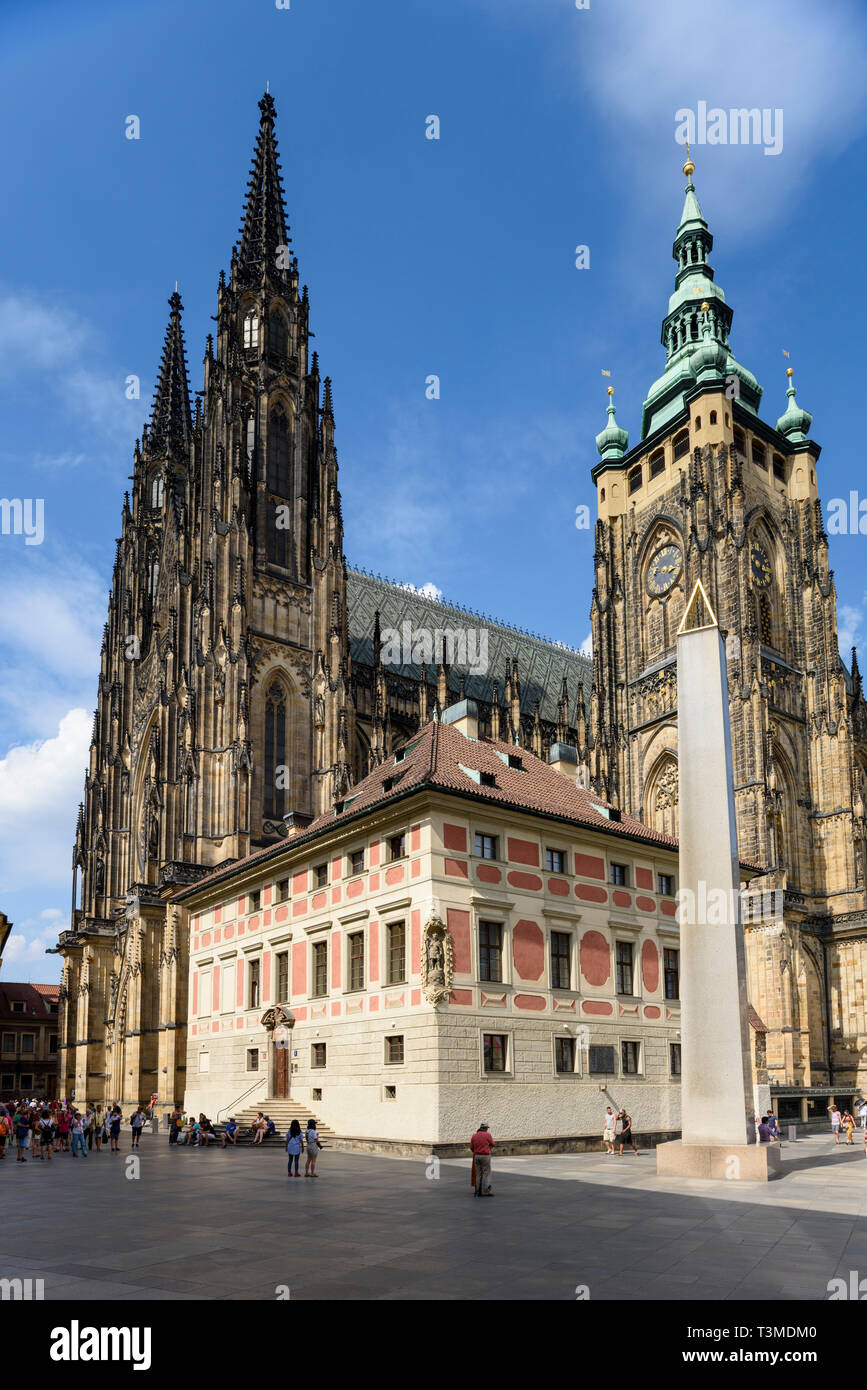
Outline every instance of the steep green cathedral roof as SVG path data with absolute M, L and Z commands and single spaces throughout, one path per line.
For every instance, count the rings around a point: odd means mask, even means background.
M 579 651 L 512 627 L 482 614 L 432 599 L 410 588 L 352 568 L 348 571 L 347 598 L 351 656 L 354 662 L 368 666 L 374 665 L 373 631 L 376 611 L 380 613 L 380 626 L 400 629 L 405 621 L 415 629 L 484 628 L 488 635 L 488 668 L 486 674 L 466 674 L 465 691 L 467 698 L 491 702 L 495 678 L 501 703 L 504 698 L 504 680 L 513 658 L 517 658 L 522 712 L 532 716 L 538 699 L 541 719 L 556 723 L 562 684 L 566 679 L 570 706 L 570 721 L 574 720 L 579 684 L 584 686 L 585 698 L 589 698 L 593 661 Z M 421 667 L 412 663 L 388 669 L 416 681 L 421 677 Z M 455 680 L 466 672 L 457 663 L 453 669 Z M 433 684 L 436 674 L 435 666 L 427 670 L 428 680 Z

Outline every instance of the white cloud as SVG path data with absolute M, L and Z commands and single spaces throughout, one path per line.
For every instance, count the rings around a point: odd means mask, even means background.
M 411 583 L 406 583 L 401 586 L 407 590 L 429 599 L 436 601 L 441 601 L 444 592 L 431 581 L 428 581 L 421 586 L 417 586 Z
M 82 709 L 72 709 L 61 720 L 55 736 L 11 748 L 0 762 L 0 888 L 6 892 L 19 892 L 31 887 L 34 879 L 44 885 L 60 886 L 71 872 L 71 848 L 74 838 L 76 811 L 83 794 L 83 783 L 92 726 L 91 717 Z
M 147 412 L 145 387 L 141 387 L 141 400 L 128 400 L 125 394 L 125 374 L 100 364 L 102 343 L 91 324 L 73 313 L 19 293 L 0 294 L 0 374 L 8 384 L 15 384 L 17 391 L 43 394 L 48 386 L 64 409 L 83 418 L 101 441 L 131 444 Z M 80 455 L 71 455 L 71 461 L 76 465 Z
M 68 927 L 69 915 L 56 908 L 43 910 L 36 919 L 28 919 L 16 924 L 17 929 L 10 934 L 3 953 L 4 977 L 8 978 L 10 966 L 24 966 L 29 979 L 35 974 L 40 981 L 47 981 L 49 976 L 59 978 L 60 972 L 60 962 L 46 957 L 46 951 L 56 946 L 59 933 Z
M 767 158 L 759 146 L 704 145 L 695 150 L 697 190 L 713 189 L 713 230 L 723 230 L 729 242 L 778 221 L 782 211 L 803 196 L 803 184 L 819 161 L 840 153 L 859 138 L 867 122 L 863 91 L 867 36 L 863 12 L 850 0 L 822 6 L 808 0 L 727 0 L 722 10 L 716 0 L 693 0 L 686 11 L 680 0 L 615 0 L 580 11 L 563 0 L 474 0 L 497 21 L 524 25 L 550 21 L 549 81 L 581 103 L 589 96 L 608 132 L 612 172 L 627 221 L 640 208 L 646 222 L 647 206 L 671 208 L 672 174 L 686 153 L 674 141 L 676 111 L 706 101 L 709 107 L 783 109 L 783 152 Z
M 858 645 L 862 635 L 862 628 L 864 620 L 864 608 L 846 604 L 840 604 L 837 609 L 838 629 L 838 643 L 840 652 L 847 666 L 849 665 L 851 648 Z M 864 594 L 864 603 L 867 604 L 867 594 Z
M 579 649 L 582 654 L 592 658 L 592 630 L 586 636 Z

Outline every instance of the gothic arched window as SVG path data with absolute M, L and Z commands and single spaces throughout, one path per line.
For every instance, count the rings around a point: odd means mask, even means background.
M 258 348 L 259 342 L 259 319 L 258 314 L 253 308 L 245 314 L 243 322 L 243 343 L 245 349 L 254 349 Z
M 678 833 L 678 771 L 676 759 L 670 754 L 664 754 L 657 763 L 651 774 L 645 789 L 643 814 L 647 823 L 657 830 L 675 838 Z
M 289 425 L 285 414 L 280 406 L 276 406 L 270 416 L 268 428 L 268 461 L 267 480 L 269 492 L 281 497 L 289 497 L 289 462 L 290 456 Z
M 283 688 L 276 679 L 267 691 L 265 705 L 264 791 L 264 814 L 265 818 L 282 819 L 285 813 L 285 790 L 284 785 L 286 770 L 286 700 Z
M 272 352 L 284 358 L 288 355 L 288 326 L 284 315 L 280 311 L 276 311 L 271 318 L 268 325 L 269 341 L 269 347 Z
M 151 507 L 156 510 L 162 506 L 163 498 L 163 479 L 161 474 L 157 473 L 153 477 L 151 481 Z
M 155 603 L 159 578 L 159 560 L 155 552 L 151 552 L 148 557 L 147 564 L 147 596 L 151 604 Z

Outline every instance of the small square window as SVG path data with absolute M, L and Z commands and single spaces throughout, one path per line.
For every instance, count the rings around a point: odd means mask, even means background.
M 508 754 L 508 767 L 514 769 L 519 770 L 523 770 L 523 760 L 520 755 Z
M 316 866 L 314 871 L 317 888 L 321 888 L 327 886 L 328 882 L 328 863 Z
M 9 1090 L 14 1089 L 15 1085 L 14 1075 L 6 1073 L 0 1076 L 0 1087 L 4 1090 Z
M 246 1052 L 247 1062 L 247 1072 L 258 1072 L 259 1068 L 259 1048 L 248 1048 Z M 205 1056 L 209 1054 L 201 1054 L 201 1056 Z
M 321 1069 L 326 1067 L 327 1061 L 327 1045 L 324 1043 L 314 1043 L 311 1047 L 311 1067 L 315 1069 Z
M 34 1078 L 33 1074 L 21 1074 L 20 1081 L 21 1088 L 27 1093 L 32 1092 L 34 1088 Z
M 387 1101 L 392 1100 L 396 1100 L 396 1086 L 392 1085 L 386 1085 L 384 1088 L 384 1099 Z
M 312 1100 L 315 1102 L 322 1102 L 322 1088 L 312 1088 Z
M 261 889 L 248 894 L 248 913 L 259 912 L 261 905 Z
M 385 1060 L 386 1064 L 391 1065 L 402 1064 L 404 1061 L 404 1037 L 401 1035 L 387 1035 L 385 1039 Z
M 498 859 L 498 837 L 481 833 L 475 833 L 475 853 L 476 857 L 493 860 Z
M 389 841 L 389 852 L 390 860 L 394 861 L 405 857 L 406 853 L 406 837 L 404 833 L 391 837 Z
M 640 1043 L 636 1041 L 621 1041 L 621 1059 L 622 1071 L 624 1075 L 635 1075 L 639 1073 L 640 1055 Z
M 364 870 L 365 866 L 365 852 L 363 848 L 350 853 L 350 873 L 353 875 L 361 874 Z
M 657 893 L 662 896 L 672 896 L 674 889 L 674 877 L 669 874 L 657 873 Z
M 610 881 L 613 885 L 624 886 L 628 885 L 628 866 L 624 864 L 612 862 L 610 865 Z
M 479 774 L 480 785 L 491 788 L 495 788 L 497 784 L 495 775 L 491 772 L 481 771 Z
M 33 1053 L 35 1040 L 35 1035 L 31 1033 L 25 1033 L 21 1035 L 21 1053 Z
M 287 878 L 278 882 L 275 886 L 275 901 L 279 903 L 284 902 L 289 898 L 290 892 L 290 886 L 289 879 Z
M 14 1000 L 12 1003 L 12 1011 L 16 1013 L 25 1013 L 25 1002 L 22 1000 Z
M 565 858 L 565 854 L 562 850 L 547 848 L 545 852 L 546 856 L 546 871 L 552 873 L 564 873 L 566 868 Z
M 483 1039 L 484 1071 L 489 1072 L 501 1073 L 507 1071 L 507 1035 L 485 1033 Z
M 681 1043 L 672 1043 L 669 1045 L 670 1057 L 670 1074 L 673 1076 L 681 1076 Z

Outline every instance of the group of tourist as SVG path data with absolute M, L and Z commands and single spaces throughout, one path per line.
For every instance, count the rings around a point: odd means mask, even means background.
M 169 1118 L 169 1145 L 205 1148 L 217 1142 L 218 1136 L 210 1119 L 201 1111 L 197 1119 L 193 1114 L 188 1115 L 177 1104 Z
M 104 1109 L 100 1104 L 86 1105 L 83 1111 L 65 1101 L 32 1099 L 0 1104 L 0 1160 L 5 1159 L 8 1149 L 15 1149 L 17 1163 L 28 1162 L 28 1155 L 40 1161 L 49 1161 L 54 1153 L 71 1153 L 73 1158 L 88 1156 L 95 1149 L 100 1152 L 104 1143 L 110 1152 L 118 1152 L 121 1127 L 123 1118 L 120 1106 L 116 1104 Z M 137 1150 L 147 1115 L 140 1105 L 129 1118 L 132 1148 Z
M 828 1107 L 832 1132 L 834 1136 L 836 1146 L 841 1144 L 841 1131 L 845 1133 L 844 1145 L 854 1146 L 854 1133 L 857 1122 L 849 1109 L 841 1111 L 836 1102 L 832 1102 Z M 864 1132 L 865 1153 L 867 1153 L 867 1100 L 861 1098 L 857 1103 L 859 1120 Z

